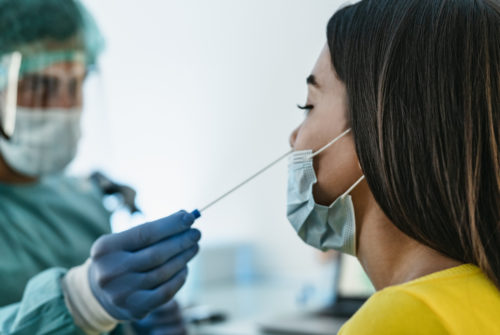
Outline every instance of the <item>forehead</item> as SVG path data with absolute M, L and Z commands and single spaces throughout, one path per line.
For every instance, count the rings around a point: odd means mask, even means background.
M 83 62 L 58 62 L 60 63 L 55 63 L 37 72 L 38 74 L 42 74 L 57 77 L 81 77 L 85 76 L 86 68 Z

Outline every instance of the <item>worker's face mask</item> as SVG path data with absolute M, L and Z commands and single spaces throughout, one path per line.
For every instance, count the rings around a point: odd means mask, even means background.
M 7 164 L 18 173 L 28 176 L 37 177 L 61 171 L 66 167 L 75 156 L 79 139 L 81 135 L 80 123 L 81 117 L 81 107 L 65 109 L 61 108 L 39 109 L 18 107 L 16 111 L 15 130 L 10 139 L 0 138 L 0 153 Z
M 294 151 L 290 157 L 289 164 L 288 181 L 287 216 L 289 221 L 297 232 L 300 238 L 306 243 L 316 248 L 324 251 L 330 249 L 353 255 L 356 253 L 356 231 L 354 209 L 350 193 L 364 177 L 364 175 L 342 195 L 335 200 L 330 206 L 324 206 L 316 203 L 313 196 L 313 185 L 318 181 L 313 167 L 313 157 L 320 153 L 345 135 L 347 131 L 313 154 L 312 150 Z

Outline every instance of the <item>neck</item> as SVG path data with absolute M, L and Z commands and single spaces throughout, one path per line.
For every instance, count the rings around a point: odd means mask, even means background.
M 399 230 L 387 217 L 380 208 L 369 191 L 366 182 L 362 182 L 352 193 L 357 219 L 357 238 L 359 247 L 357 251 L 357 257 L 377 290 L 390 286 L 401 284 L 438 271 L 461 265 L 462 263 L 450 258 L 427 246 L 411 238 Z M 359 201 L 355 199 L 358 193 Z
M 15 171 L 9 167 L 1 155 L 0 156 L 0 182 L 10 184 L 21 184 L 32 183 L 38 180 L 36 177 L 31 177 L 20 174 Z

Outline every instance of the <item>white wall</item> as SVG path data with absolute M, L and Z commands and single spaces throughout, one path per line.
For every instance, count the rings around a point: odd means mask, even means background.
M 102 58 L 100 79 L 92 82 L 86 111 L 85 136 L 80 154 L 72 169 L 80 173 L 98 165 L 115 178 L 135 186 L 140 195 L 139 202 L 149 218 L 158 218 L 183 208 L 190 210 L 205 204 L 288 150 L 288 135 L 301 122 L 303 115 L 295 106 L 304 102 L 306 94 L 305 80 L 325 42 L 326 22 L 343 0 L 141 0 L 85 0 L 96 17 L 107 39 L 107 50 Z M 283 276 L 301 276 L 316 270 L 315 253 L 299 240 L 286 219 L 286 161 L 206 212 L 196 225 L 204 234 L 203 245 L 238 242 L 248 242 L 257 246 L 259 268 L 262 273 Z

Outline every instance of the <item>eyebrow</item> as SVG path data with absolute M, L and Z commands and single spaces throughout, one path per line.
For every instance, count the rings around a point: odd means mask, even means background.
M 315 86 L 313 87 L 319 88 L 319 85 L 316 80 L 315 76 L 311 74 L 311 75 L 308 76 L 306 80 L 307 84 L 310 85 Z

